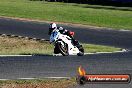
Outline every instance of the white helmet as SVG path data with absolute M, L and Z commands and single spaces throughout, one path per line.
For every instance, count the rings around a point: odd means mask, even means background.
M 57 28 L 57 25 L 55 23 L 51 23 L 49 26 L 49 34 L 48 32 L 49 36 L 53 30 Z
M 49 28 L 53 29 L 57 28 L 57 25 L 55 23 L 51 23 L 49 27 Z

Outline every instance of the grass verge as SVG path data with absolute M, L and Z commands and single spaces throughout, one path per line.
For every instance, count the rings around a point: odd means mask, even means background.
M 108 9 L 103 8 L 99 6 L 95 6 L 96 8 L 93 7 L 89 5 L 83 4 L 75 4 L 59 3 L 39 1 L 20 0 L 19 0 L 0 0 L 0 16 L 18 17 L 22 18 L 26 18 L 42 20 L 49 21 L 55 21 L 62 22 L 73 23 L 89 25 L 105 27 L 108 27 L 118 29 L 132 29 L 132 11 L 128 11 L 117 9 L 115 10 L 110 8 L 113 8 L 111 7 L 107 7 Z M 130 8 L 129 8 L 130 10 L 132 9 Z
M 48 42 L 45 41 L 43 42 L 32 40 L 21 38 L 17 38 L 5 37 L 1 37 L 0 35 L 0 55 L 14 55 L 29 54 L 53 54 L 53 50 L 54 46 Z M 87 44 L 83 44 L 84 50 L 85 48 L 85 53 L 103 52 L 109 52 L 118 51 L 122 49 L 118 48 L 106 46 L 98 45 Z
M 76 86 L 76 80 L 73 78 L 69 79 L 42 79 L 28 80 L 14 80 L 0 81 L 0 88 L 72 88 L 75 84 Z

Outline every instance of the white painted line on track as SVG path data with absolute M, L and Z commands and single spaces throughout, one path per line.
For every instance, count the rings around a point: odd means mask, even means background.
M 53 56 L 64 56 L 61 54 L 53 54 Z
M 45 77 L 43 78 L 52 79 L 70 79 L 72 77 Z
M 120 29 L 122 30 L 118 30 L 120 31 L 127 32 L 132 31 L 130 30 Z
M 112 53 L 121 53 L 129 51 L 125 49 L 123 49 L 120 51 L 108 52 L 102 52 L 90 53 L 86 53 L 83 55 L 92 54 L 106 54 L 109 53 L 107 54 Z
M 15 56 L 20 57 L 23 56 L 21 57 L 26 56 L 34 56 L 32 55 L 0 55 L 0 57 L 17 57 Z
M 126 52 L 130 50 L 122 49 L 122 51 L 114 51 L 114 52 L 95 52 L 95 53 L 84 53 L 84 55 L 90 55 L 90 54 L 109 54 L 109 53 L 123 53 L 123 52 Z M 24 57 L 25 56 L 25 57 L 31 57 L 31 56 L 35 56 L 35 55 L 0 55 L 0 57 Z M 62 54 L 53 54 L 53 56 L 64 56 Z M 71 56 L 76 56 L 76 55 L 71 55 Z M 36 55 L 37 56 L 37 55 Z M 50 56 L 50 55 L 49 56 Z
M 108 52 L 101 52 L 89 53 L 84 53 L 84 55 L 88 55 L 95 54 L 107 54 L 114 53 L 118 53 L 127 52 L 129 50 L 123 49 L 120 51 Z M 53 54 L 53 56 L 63 56 L 60 54 Z M 73 56 L 75 55 L 70 55 Z
M 30 80 L 43 79 L 70 79 L 72 77 L 45 77 L 41 78 L 22 78 L 10 79 L 0 79 L 1 81 L 12 80 Z
M 25 80 L 29 80 L 38 79 L 36 78 L 18 78 L 16 79 Z
M 0 79 L 0 81 L 5 81 L 10 79 Z

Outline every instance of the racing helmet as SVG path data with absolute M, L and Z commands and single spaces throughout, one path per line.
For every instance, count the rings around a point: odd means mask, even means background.
M 58 27 L 57 26 L 55 23 L 51 23 L 49 26 L 49 33 L 47 34 L 51 35 L 51 32 Z

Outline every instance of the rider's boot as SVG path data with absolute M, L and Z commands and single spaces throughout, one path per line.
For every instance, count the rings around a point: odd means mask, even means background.
M 77 40 L 73 39 L 73 45 L 77 47 L 78 48 L 82 47 L 82 45 L 80 45 L 80 44 Z
M 79 49 L 81 47 L 83 46 L 81 45 L 80 44 L 77 40 L 75 40 L 73 36 L 69 35 L 68 35 L 72 40 L 73 45 L 77 47 Z

